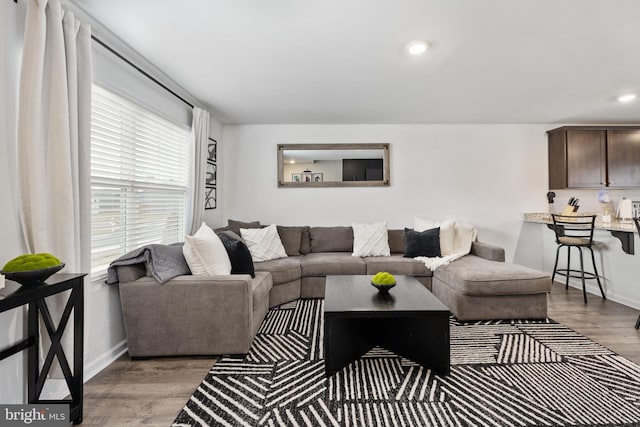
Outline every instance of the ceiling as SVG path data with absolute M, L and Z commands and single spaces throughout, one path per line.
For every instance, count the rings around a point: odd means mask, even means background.
M 77 0 L 73 1 L 213 110 L 217 118 L 225 123 L 325 124 L 360 123 L 529 123 L 555 124 L 640 123 L 640 100 L 627 104 L 617 103 L 616 96 L 630 92 L 640 92 L 640 0 L 402 0 L 181 0 Z M 403 48 L 413 39 L 427 39 L 433 46 L 423 57 L 409 57 Z

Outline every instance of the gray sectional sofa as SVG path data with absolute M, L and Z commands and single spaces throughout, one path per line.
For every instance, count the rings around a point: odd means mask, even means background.
M 432 272 L 419 261 L 404 257 L 404 230 L 388 230 L 391 257 L 352 257 L 353 235 L 351 227 L 277 227 L 288 257 L 255 264 L 256 278 L 246 275 L 212 276 L 179 276 L 161 285 L 152 277 L 147 277 L 144 265 L 118 266 L 121 302 L 127 335 L 129 354 L 133 357 L 173 355 L 241 354 L 247 353 L 269 308 L 300 298 L 323 298 L 326 275 L 372 275 L 380 271 L 413 276 L 447 305 L 459 320 L 546 318 L 547 312 L 546 295 L 552 283 L 548 274 L 504 262 L 504 249 L 474 241 L 470 254 Z

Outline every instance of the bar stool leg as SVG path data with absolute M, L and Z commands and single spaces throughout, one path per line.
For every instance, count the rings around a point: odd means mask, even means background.
M 558 245 L 557 247 L 555 260 L 552 277 L 551 280 L 553 284 L 554 280 L 556 273 L 558 264 L 559 254 L 561 246 L 562 245 Z
M 593 249 L 590 247 L 587 248 L 591 251 L 591 256 L 593 264 L 594 273 L 596 277 L 597 282 L 602 296 L 602 298 L 606 300 L 606 297 L 603 290 L 600 279 L 599 278 L 599 274 L 596 265 L 594 253 Z
M 587 299 L 586 286 L 584 270 L 583 253 L 582 248 L 578 246 L 577 248 L 578 248 L 580 255 L 580 260 L 581 276 L 583 292 L 584 303 L 587 303 Z
M 565 289 L 568 289 L 569 281 L 571 273 L 571 267 L 570 262 L 571 256 L 571 246 L 567 246 L 567 253 L 568 251 L 567 260 L 567 272 L 566 280 Z
M 640 314 L 637 320 L 635 325 L 635 329 L 640 329 Z

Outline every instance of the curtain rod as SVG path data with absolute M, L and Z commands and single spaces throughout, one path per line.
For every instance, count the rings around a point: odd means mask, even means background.
M 151 75 L 138 66 L 128 59 L 94 35 L 92 33 L 91 38 L 110 52 L 125 62 L 132 67 L 137 71 L 152 81 L 177 98 L 190 107 L 194 109 L 194 105 L 181 96 Z M 19 0 L 12 0 L 17 4 Z
M 137 71 L 158 85 L 193 109 L 194 105 L 188 101 L 171 89 L 161 82 L 128 59 L 94 35 L 91 35 L 92 40 L 93 40 L 102 46 L 110 52 L 125 62 L 132 67 Z

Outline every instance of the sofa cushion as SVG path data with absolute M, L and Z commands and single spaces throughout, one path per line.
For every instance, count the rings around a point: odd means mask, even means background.
M 257 272 L 256 277 L 251 280 L 253 301 L 253 306 L 254 310 L 266 299 L 268 299 L 269 293 L 272 288 L 272 277 L 266 272 Z
M 388 232 L 388 237 L 390 250 L 391 254 L 400 254 L 404 253 L 405 239 L 404 230 L 391 230 L 391 228 Z
M 409 258 L 422 257 L 441 257 L 440 241 L 439 237 L 440 233 L 440 227 L 421 231 L 417 231 L 409 228 L 405 228 L 405 245 L 404 256 Z
M 287 226 L 281 226 L 277 225 L 277 230 L 283 245 L 288 256 L 297 256 L 301 254 L 302 237 L 303 231 L 305 227 Z
M 546 273 L 515 264 L 491 261 L 472 255 L 467 255 L 445 266 L 440 267 L 434 272 L 434 276 L 461 294 L 475 296 L 498 295 L 510 295 L 544 293 L 550 290 L 551 286 L 550 276 Z
M 326 252 L 324 253 L 312 253 L 305 255 L 302 259 L 301 264 L 303 277 L 315 276 L 338 275 L 362 275 L 366 274 L 366 264 L 363 258 L 351 256 L 351 253 L 337 252 Z
M 256 263 L 255 267 L 257 271 L 263 271 L 272 273 L 273 285 L 277 285 L 290 282 L 301 278 L 301 257 L 288 257 L 284 258 Z
M 238 235 L 231 231 L 227 230 L 220 233 L 217 233 L 221 240 L 229 256 L 231 263 L 231 274 L 248 274 L 255 278 L 255 271 L 253 262 L 250 251 L 242 239 Z
M 302 230 L 301 241 L 300 253 L 303 255 L 307 254 L 311 252 L 310 228 L 309 226 L 308 226 L 304 226 Z
M 378 222 L 370 224 L 352 223 L 353 235 L 353 256 L 390 256 L 390 250 L 388 241 L 387 222 Z
M 366 274 L 375 274 L 379 272 L 388 272 L 392 274 L 402 275 L 425 276 L 431 276 L 433 275 L 432 271 L 425 266 L 425 264 L 419 261 L 396 254 L 388 257 L 368 257 L 364 258 L 367 269 Z
M 311 227 L 310 230 L 311 252 L 353 252 L 353 231 L 351 227 L 339 226 L 334 227 Z
M 261 225 L 259 221 L 247 222 L 233 220 L 229 219 L 227 229 L 234 232 L 238 235 L 241 235 L 240 229 L 243 228 L 247 229 L 254 228 L 261 228 Z

